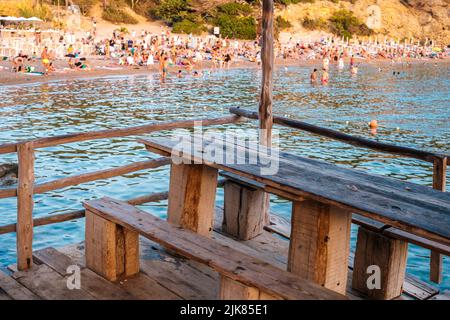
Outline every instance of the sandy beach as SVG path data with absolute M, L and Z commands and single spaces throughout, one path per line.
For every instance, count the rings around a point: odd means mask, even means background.
M 68 62 L 65 60 L 56 60 L 54 63 L 56 70 L 47 76 L 24 73 L 10 72 L 11 62 L 7 61 L 0 61 L 0 86 L 39 83 L 54 81 L 77 79 L 81 79 L 125 75 L 132 75 L 153 74 L 159 72 L 159 67 L 158 62 L 151 66 L 113 66 L 110 61 L 95 58 L 88 61 L 92 64 L 92 70 L 72 70 L 68 68 Z M 276 68 L 288 66 L 303 66 L 320 67 L 323 61 L 319 59 L 313 60 L 277 59 L 275 63 Z M 240 68 L 247 69 L 259 68 L 258 64 L 248 61 L 237 60 L 230 66 L 231 70 Z M 420 60 L 414 59 L 407 59 L 401 62 L 414 64 L 423 63 L 446 63 L 450 59 L 431 59 L 425 58 Z M 368 61 L 363 59 L 356 59 L 358 63 L 362 65 L 367 64 L 387 64 L 391 65 L 391 61 L 384 59 L 376 59 Z M 193 70 L 209 70 L 213 68 L 211 61 L 204 61 L 201 65 L 197 65 Z M 171 66 L 168 73 L 174 75 L 180 69 L 188 71 L 182 67 L 176 66 Z M 39 58 L 33 64 L 39 72 L 42 67 Z M 396 63 L 396 65 L 401 65 L 401 63 Z

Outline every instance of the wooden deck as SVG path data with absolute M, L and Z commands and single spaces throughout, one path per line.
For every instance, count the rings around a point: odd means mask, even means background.
M 131 299 L 153 300 L 158 299 L 184 299 L 191 300 L 216 299 L 218 295 L 219 278 L 217 273 L 205 266 L 173 255 L 165 250 L 159 245 L 141 237 L 141 273 L 129 279 L 112 283 L 104 279 L 85 267 L 83 243 L 58 249 L 48 248 L 34 252 L 35 265 L 31 271 L 25 272 L 15 271 L 15 265 L 9 267 L 10 274 L 0 272 L 0 300 L 21 299 L 116 299 L 120 300 Z M 287 261 L 289 243 L 287 239 L 275 233 L 267 231 L 252 240 L 246 241 L 237 241 L 222 233 L 220 229 L 222 210 L 218 209 L 213 239 L 221 243 L 285 269 Z M 450 299 L 449 293 L 440 293 L 438 289 L 424 283 L 408 274 L 405 281 L 404 288 L 405 293 L 398 299 Z M 67 290 L 67 267 L 74 264 L 81 266 L 81 290 Z M 273 216 L 274 223 L 270 229 L 281 233 L 291 227 L 282 218 Z M 362 299 L 357 293 L 348 288 L 347 295 L 352 299 Z M 350 261 L 350 270 L 353 260 L 351 254 Z

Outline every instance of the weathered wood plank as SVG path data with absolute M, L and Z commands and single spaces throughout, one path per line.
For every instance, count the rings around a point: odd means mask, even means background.
M 211 235 L 214 218 L 214 208 L 217 186 L 218 170 L 202 165 L 171 164 L 170 185 L 168 208 L 168 221 L 175 225 L 185 228 L 205 236 Z
M 142 273 L 136 275 L 116 283 L 109 282 L 85 267 L 85 258 L 84 245 L 81 244 L 65 247 L 57 251 L 58 256 L 62 253 L 64 256 L 69 258 L 72 263 L 79 265 L 82 269 L 82 274 L 89 274 L 90 277 L 100 278 L 102 282 L 102 288 L 100 292 L 96 292 L 96 296 L 100 296 L 99 299 L 121 299 L 125 300 L 129 299 L 150 300 L 175 300 L 180 299 L 180 297 L 159 284 L 154 280 Z M 48 258 L 45 261 L 58 269 L 59 271 L 64 272 L 66 264 L 69 262 L 64 258 L 53 259 L 53 255 Z M 42 255 L 42 251 L 38 251 L 39 259 L 44 261 Z M 63 264 L 60 262 L 66 260 Z
M 39 297 L 19 283 L 10 276 L 0 271 L 0 287 L 11 299 L 18 300 L 39 300 Z
M 450 194 L 436 191 L 426 187 L 406 182 L 384 177 L 372 175 L 352 169 L 343 168 L 316 160 L 312 160 L 279 152 L 279 168 L 277 173 L 273 175 L 261 175 L 261 165 L 250 164 L 248 157 L 254 151 L 246 149 L 247 159 L 242 159 L 246 164 L 215 163 L 213 159 L 206 159 L 209 166 L 219 169 L 225 170 L 262 183 L 267 187 L 272 187 L 271 192 L 279 195 L 279 190 L 343 208 L 370 218 L 435 241 L 450 245 L 450 229 L 446 226 L 450 225 Z M 141 140 L 150 151 L 165 155 L 170 154 L 175 146 L 174 142 L 167 139 Z M 204 141 L 204 145 L 211 149 L 213 144 L 218 148 L 222 148 L 224 155 L 229 149 L 240 147 L 214 142 Z M 198 157 L 185 147 L 183 157 L 198 162 L 205 160 Z
M 273 120 L 275 124 L 286 126 L 298 129 L 347 143 L 354 146 L 367 148 L 383 152 L 409 157 L 430 162 L 432 162 L 436 159 L 441 159 L 445 157 L 445 155 L 395 145 L 383 143 L 361 137 L 349 135 L 335 130 L 324 128 L 307 123 L 292 119 L 277 116 L 273 116 Z M 231 113 L 244 117 L 257 120 L 258 118 L 258 113 L 238 108 L 240 107 L 229 108 Z
M 232 181 L 226 181 L 224 188 L 224 210 L 222 230 L 227 233 L 241 240 L 248 240 L 262 234 L 265 223 L 265 212 L 267 211 L 266 200 L 266 196 L 263 191 L 238 184 Z
M 13 274 L 13 278 L 15 279 L 28 289 L 44 300 L 91 300 L 95 298 L 82 288 L 79 290 L 69 290 L 67 284 L 67 280 L 62 276 L 52 269 L 44 264 L 41 265 L 36 265 L 31 269 L 27 271 L 18 271 Z
M 211 269 L 204 265 L 195 262 L 191 262 L 178 256 L 173 255 L 158 244 L 148 240 L 143 249 L 143 255 L 141 263 L 141 271 L 162 286 L 186 300 L 206 300 L 217 299 L 218 295 L 218 290 L 219 278 L 217 272 L 209 272 Z
M 115 281 L 122 277 L 128 277 L 139 273 L 139 234 L 131 230 L 126 230 L 120 225 L 116 224 L 86 210 L 86 266 L 90 269 L 107 279 L 111 281 Z
M 185 257 L 207 265 L 228 277 L 249 286 L 257 287 L 268 294 L 279 295 L 285 299 L 342 299 L 343 296 L 321 287 L 308 281 L 302 280 L 290 273 L 271 266 L 264 262 L 217 243 L 207 238 L 185 229 L 177 228 L 162 220 L 120 201 L 106 198 L 102 200 L 90 201 L 85 204 L 86 209 L 102 217 L 131 230 L 135 231 L 149 239 L 157 242 L 169 249 Z
M 378 233 L 360 227 L 358 231 L 357 248 L 356 247 L 352 286 L 356 290 L 373 299 L 379 299 L 388 300 L 393 299 L 401 295 L 405 277 L 408 248 L 407 242 L 400 240 L 390 238 Z M 373 266 L 379 269 L 370 270 L 368 269 Z M 374 281 L 368 280 L 374 274 Z M 380 280 L 376 280 L 376 271 Z
M 66 279 L 68 275 L 67 270 L 69 266 L 78 266 L 80 269 L 80 275 L 81 287 L 96 299 L 103 300 L 131 300 L 135 298 L 132 295 L 128 293 L 119 286 L 106 280 L 90 270 L 81 265 L 76 264 L 71 258 L 53 248 L 45 248 L 34 253 L 34 258 L 39 262 L 48 266 L 57 272 Z
M 18 160 L 19 164 L 18 177 L 17 200 L 17 255 L 17 265 L 19 270 L 27 270 L 32 268 L 32 255 L 33 233 L 33 210 L 34 202 L 33 198 L 34 188 L 34 182 L 35 178 L 34 173 L 34 150 L 31 143 L 18 144 Z
M 348 261 L 350 242 L 351 213 L 344 212 L 339 208 L 333 207 L 311 200 L 306 200 L 302 202 L 294 202 L 292 212 L 292 231 L 289 252 L 288 270 L 302 277 L 334 291 L 345 294 L 346 290 L 348 270 Z

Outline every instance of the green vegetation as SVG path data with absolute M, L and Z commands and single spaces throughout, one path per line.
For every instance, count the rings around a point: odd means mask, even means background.
M 354 16 L 352 12 L 344 9 L 335 12 L 329 20 L 330 22 L 330 31 L 339 36 L 350 37 L 354 34 L 367 36 L 372 34 L 373 32 L 367 25 Z
M 288 29 L 292 27 L 292 26 L 291 22 L 287 20 L 280 16 L 277 16 L 275 21 L 275 25 L 277 29 L 281 31 L 282 30 Z
M 302 22 L 303 27 L 308 30 L 327 30 L 329 29 L 329 25 L 328 21 L 323 18 L 313 19 L 308 16 L 304 18 Z
M 354 16 L 352 12 L 344 9 L 342 9 L 337 11 L 327 20 L 323 18 L 313 19 L 307 16 L 303 19 L 302 23 L 303 27 L 309 30 L 325 30 L 346 38 L 351 38 L 354 34 L 367 36 L 373 34 L 373 31 L 364 23 Z
M 216 20 L 216 25 L 220 27 L 222 37 L 236 38 L 241 39 L 252 40 L 256 38 L 256 28 L 257 26 L 256 21 L 252 16 L 245 17 L 229 16 L 231 15 L 221 14 Z
M 230 2 L 217 7 L 214 13 L 212 13 L 212 19 L 210 19 L 210 23 L 216 26 L 220 27 L 221 36 L 225 37 L 252 40 L 256 38 L 257 32 L 257 23 L 254 17 L 251 15 L 253 10 L 251 5 L 244 3 Z
M 183 18 L 190 10 L 187 0 L 161 0 L 154 8 L 151 13 L 155 18 L 163 20 L 171 25 L 177 22 L 182 22 Z
M 37 17 L 45 21 L 51 21 L 53 17 L 50 7 L 48 5 L 44 4 L 33 5 L 31 2 L 23 1 L 25 2 L 21 2 L 17 5 L 18 15 L 19 15 L 26 18 Z
M 116 5 L 110 5 L 106 7 L 105 7 L 102 14 L 102 18 L 107 21 L 114 23 L 135 24 L 139 23 L 136 19 L 118 6 Z
M 189 34 L 199 35 L 208 30 L 206 28 L 203 24 L 199 24 L 190 20 L 186 19 L 182 20 L 182 21 L 174 23 L 172 32 L 176 33 L 180 33 Z

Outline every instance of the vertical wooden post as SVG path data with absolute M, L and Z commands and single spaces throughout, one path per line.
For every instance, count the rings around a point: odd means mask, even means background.
M 258 190 L 235 182 L 231 180 L 227 180 L 224 186 L 224 215 L 222 227 L 223 231 L 241 240 L 249 240 L 261 234 L 265 224 L 264 213 L 266 209 L 264 205 L 266 204 L 265 199 L 266 194 L 262 190 Z
M 442 159 L 435 159 L 433 166 L 433 188 L 437 190 L 445 192 L 446 188 L 446 180 L 447 158 L 445 157 Z M 439 284 L 442 280 L 442 264 L 443 258 L 440 253 L 431 251 L 430 260 L 430 280 L 434 282 Z
M 259 114 L 260 144 L 270 147 L 272 146 L 272 137 L 273 115 L 272 111 L 273 97 L 273 79 L 274 57 L 274 4 L 274 0 L 263 0 L 262 25 L 262 48 L 261 52 L 262 70 L 262 80 L 259 110 Z M 261 213 L 264 217 L 265 225 L 270 225 L 270 218 L 269 214 L 270 210 L 270 195 L 265 193 L 264 204 L 265 211 Z
M 18 173 L 17 202 L 17 224 L 16 228 L 17 242 L 17 268 L 22 271 L 30 269 L 32 266 L 33 222 L 33 207 L 34 179 L 34 152 L 33 145 L 30 141 L 25 143 L 19 144 L 17 148 L 19 168 Z
M 121 277 L 129 277 L 139 272 L 139 235 L 135 232 L 126 229 L 114 223 L 102 218 L 87 210 L 86 212 L 85 245 L 86 266 L 93 271 L 111 281 L 115 281 Z
M 201 164 L 180 164 L 178 165 L 172 164 L 171 167 L 168 208 L 168 221 L 174 224 L 198 233 L 205 236 L 210 236 L 213 228 L 215 205 L 215 199 L 217 186 L 218 170 Z
M 363 227 L 359 227 L 353 272 L 352 287 L 356 290 L 373 299 L 387 300 L 395 298 L 401 295 L 406 271 L 406 267 L 408 248 L 408 244 L 406 241 L 390 238 L 380 233 L 371 231 Z
M 351 212 L 312 200 L 308 199 L 301 202 L 294 202 L 292 213 L 292 227 L 289 251 L 288 270 L 298 275 L 303 278 L 310 280 L 338 293 L 345 294 L 346 290 L 348 271 L 348 260 L 350 245 Z
M 222 275 L 220 277 L 220 284 L 219 299 L 222 300 L 280 300 L 281 298 L 266 293 L 254 287 L 250 287 L 243 284 L 239 282 Z

